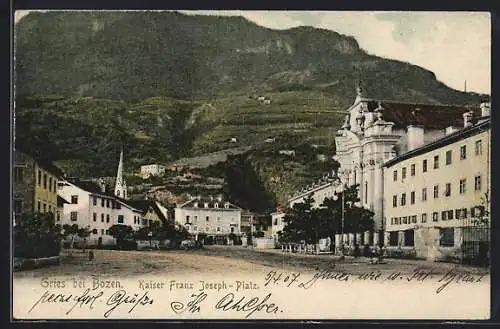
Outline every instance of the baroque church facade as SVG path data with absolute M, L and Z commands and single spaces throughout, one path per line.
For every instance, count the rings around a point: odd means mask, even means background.
M 454 132 L 464 126 L 464 121 L 471 115 L 478 112 L 479 108 L 464 106 L 409 103 L 372 99 L 365 96 L 362 89 L 358 87 L 356 100 L 347 110 L 344 123 L 335 138 L 336 152 L 334 159 L 338 161 L 340 165 L 338 176 L 345 185 L 350 186 L 359 184 L 359 200 L 360 205 L 374 212 L 375 231 L 384 230 L 386 221 L 384 213 L 384 178 L 384 163 L 402 154 L 443 137 L 447 134 Z M 378 234 L 376 234 L 373 244 L 378 243 Z M 467 115 L 461 116 L 465 111 Z

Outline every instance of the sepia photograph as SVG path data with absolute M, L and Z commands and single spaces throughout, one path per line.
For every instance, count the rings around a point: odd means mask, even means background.
M 16 10 L 13 23 L 12 184 L 11 225 L 12 320 L 348 320 L 485 320 L 490 318 L 491 202 L 491 19 L 490 12 L 166 10 Z

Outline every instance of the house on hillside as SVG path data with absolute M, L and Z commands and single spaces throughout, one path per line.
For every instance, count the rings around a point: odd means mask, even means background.
M 141 176 L 143 179 L 147 179 L 151 176 L 160 176 L 164 174 L 166 169 L 166 167 L 162 165 L 158 164 L 148 164 L 150 165 L 145 165 L 141 166 L 140 171 Z
M 231 235 L 241 236 L 241 217 L 242 209 L 226 200 L 223 200 L 222 197 L 215 198 L 198 196 L 191 199 L 175 208 L 175 221 L 183 225 L 196 240 L 199 234 L 205 235 L 205 243 L 210 240 L 217 244 L 229 244 L 233 242 L 229 240 Z
M 14 158 L 13 171 L 13 212 L 14 222 L 16 217 L 22 214 L 45 213 L 51 212 L 55 215 L 57 211 L 58 202 L 57 197 L 57 185 L 63 174 L 62 170 L 49 161 L 37 158 L 21 150 L 17 149 L 13 153 Z

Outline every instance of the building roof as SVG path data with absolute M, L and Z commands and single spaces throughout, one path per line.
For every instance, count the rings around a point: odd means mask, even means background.
M 206 202 L 208 205 L 208 209 L 224 209 L 241 210 L 241 208 L 233 204 L 228 201 L 224 200 L 219 201 L 217 198 L 201 197 L 197 198 L 194 198 L 178 206 L 180 208 L 197 208 L 193 205 L 198 202 L 198 208 L 203 209 L 207 209 L 204 205 Z M 225 208 L 226 204 L 228 204 L 229 208 Z M 215 207 L 215 204 L 218 204 L 218 208 Z
M 410 103 L 386 100 L 381 100 L 367 99 L 368 103 L 368 111 L 373 112 L 378 106 L 379 101 L 383 108 L 383 119 L 388 122 L 393 122 L 395 129 L 405 128 L 409 125 L 422 125 L 428 129 L 444 129 L 450 126 L 458 126 L 463 127 L 463 119 L 462 114 L 467 111 L 472 110 L 477 118 L 482 114 L 479 106 L 461 105 L 448 105 L 432 104 Z
M 69 204 L 69 202 L 65 199 L 62 197 L 58 195 L 57 198 L 57 207 L 61 207 L 65 204 Z
M 402 161 L 431 151 L 453 143 L 466 138 L 477 134 L 486 130 L 490 129 L 491 119 L 486 120 L 469 127 L 464 128 L 460 130 L 445 136 L 430 143 L 424 145 L 420 147 L 407 152 L 384 163 L 384 167 L 390 167 Z
M 157 204 L 157 202 L 150 200 L 124 200 L 126 203 L 135 208 L 144 212 L 146 212 L 151 208 L 153 209 L 158 216 L 163 222 L 167 221 L 167 219 L 159 208 Z
M 53 164 L 53 162 L 47 159 L 32 154 L 24 150 L 22 146 L 16 145 L 14 152 L 18 152 L 23 153 L 28 156 L 32 158 L 40 167 L 57 176 L 57 177 L 61 177 L 65 175 L 62 169 Z

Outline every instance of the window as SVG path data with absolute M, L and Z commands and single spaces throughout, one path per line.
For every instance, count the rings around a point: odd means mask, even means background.
M 48 207 L 48 211 L 51 212 L 52 212 L 52 207 L 50 204 Z
M 426 223 L 427 221 L 427 215 L 428 214 L 424 213 L 422 214 L 421 215 L 421 223 Z
M 101 229 L 101 235 L 104 235 L 105 230 L 103 229 Z
M 477 140 L 475 143 L 475 155 L 477 156 L 482 154 L 482 140 Z
M 417 223 L 417 217 L 418 216 L 415 215 L 411 216 L 411 223 Z
M 446 153 L 446 165 L 450 165 L 452 162 L 452 151 L 450 150 L 449 149 Z
M 72 195 L 71 198 L 71 203 L 74 204 L 78 204 L 78 196 L 76 195 Z
M 439 167 L 439 156 L 437 155 L 435 156 L 434 157 L 434 169 L 438 169 Z
M 414 246 L 414 230 L 408 230 L 404 231 L 404 245 L 407 246 Z
M 447 219 L 447 211 L 442 211 L 441 216 L 441 220 L 446 221 Z
M 406 193 L 403 193 L 401 196 L 401 206 L 405 206 L 406 202 Z
M 411 164 L 410 171 L 411 176 L 415 176 L 415 164 Z
M 397 170 L 394 170 L 393 173 L 393 181 L 397 181 L 397 175 L 398 177 L 397 173 Z
M 434 198 L 438 198 L 439 196 L 439 185 L 434 185 L 433 190 L 433 196 Z
M 397 207 L 397 195 L 394 195 L 393 198 L 393 207 Z
M 121 209 L 121 204 L 122 203 L 118 202 L 116 204 L 116 209 Z
M 194 208 L 198 208 L 198 203 L 196 202 L 193 204 Z
M 97 204 L 97 197 L 94 196 L 93 199 L 93 205 L 96 206 Z
M 229 208 L 229 204 L 227 202 L 224 206 L 224 208 L 228 209 Z
M 38 170 L 38 185 L 41 185 L 42 175 L 40 170 Z
M 106 207 L 109 208 L 110 208 L 110 200 L 108 199 L 106 199 Z
M 57 221 L 60 221 L 61 219 L 61 215 L 59 211 L 57 211 L 57 213 L 56 217 Z
M 110 219 L 110 217 L 108 213 L 106 216 L 106 222 L 109 223 Z
M 123 224 L 124 222 L 124 216 L 122 215 L 118 215 L 118 216 L 117 220 L 118 224 Z M 107 221 L 109 221 L 109 217 L 107 217 Z
M 209 216 L 206 216 L 206 220 L 208 223 L 209 219 Z
M 477 176 L 476 175 L 474 179 L 475 181 L 475 191 L 480 191 L 481 189 L 481 177 L 482 176 L 478 175 Z
M 95 213 L 93 213 L 93 221 L 96 222 L 97 220 L 97 214 Z
M 70 213 L 70 220 L 73 221 L 77 221 L 77 213 L 78 212 L 74 211 Z
M 208 203 L 204 203 L 204 208 L 208 208 L 209 206 L 209 204 Z
M 453 210 L 448 210 L 447 213 L 447 218 L 448 220 L 452 220 L 453 218 Z
M 460 180 L 459 193 L 461 194 L 465 194 L 466 190 L 466 179 L 462 179 Z
M 458 219 L 463 219 L 467 218 L 467 208 L 464 208 L 460 209 L 456 209 L 455 212 L 455 218 Z
M 52 179 L 53 178 L 49 177 L 49 191 L 52 191 Z
M 440 232 L 440 240 L 439 242 L 440 246 L 445 247 L 453 247 L 454 245 L 454 228 L 441 228 L 439 234 Z
M 460 147 L 460 159 L 462 160 L 466 159 L 466 145 L 464 145 Z
M 47 211 L 47 207 L 46 203 L 43 203 L 43 212 L 45 213 Z
M 395 218 L 393 217 L 391 217 L 391 225 L 394 225 L 394 222 Z
M 433 212 L 432 218 L 433 220 L 433 222 L 437 222 L 438 220 L 438 212 Z
M 38 201 L 37 208 L 38 212 L 42 211 L 41 210 L 41 201 Z
M 15 182 L 22 182 L 23 180 L 23 167 L 15 167 L 14 170 L 14 178 Z
M 451 195 L 451 183 L 446 183 L 445 188 L 445 196 L 447 196 L 447 197 Z
M 405 179 L 406 177 L 406 167 L 403 167 L 402 170 L 402 179 Z
M 105 234 L 108 235 L 109 235 L 109 230 L 105 230 Z
M 234 227 L 229 228 L 231 229 L 231 233 L 234 233 Z
M 215 208 L 219 208 L 219 204 L 217 203 L 215 203 L 214 206 Z
M 485 210 L 484 206 L 476 206 L 471 208 L 471 217 L 472 217 L 476 218 L 484 216 Z
M 101 214 L 101 222 L 104 222 L 104 214 Z
M 427 199 L 427 188 L 422 188 L 422 192 L 421 199 L 422 201 L 426 201 Z
M 423 160 L 422 164 L 422 168 L 423 172 L 427 172 L 427 160 L 425 160 L 427 159 Z
M 190 216 L 186 216 L 186 224 L 189 224 L 190 222 Z
M 105 205 L 105 200 L 103 197 L 101 200 L 101 207 L 104 207 Z
M 53 192 L 55 192 L 56 194 L 57 190 L 57 181 L 58 180 L 54 179 Z
M 47 174 L 44 173 L 43 176 L 43 188 L 46 189 L 47 187 Z
M 410 195 L 410 203 L 413 204 L 415 203 L 415 191 L 412 191 Z
M 194 216 L 194 223 L 197 223 L 197 216 Z
M 395 232 L 389 232 L 389 245 L 392 246 L 397 246 L 398 244 L 399 239 L 398 235 L 399 235 L 397 231 Z
M 220 232 L 220 227 L 217 227 L 216 231 L 217 229 L 217 232 Z
M 21 199 L 17 199 L 15 200 L 14 201 L 14 210 L 15 214 L 20 214 L 22 213 L 23 205 L 23 200 Z

